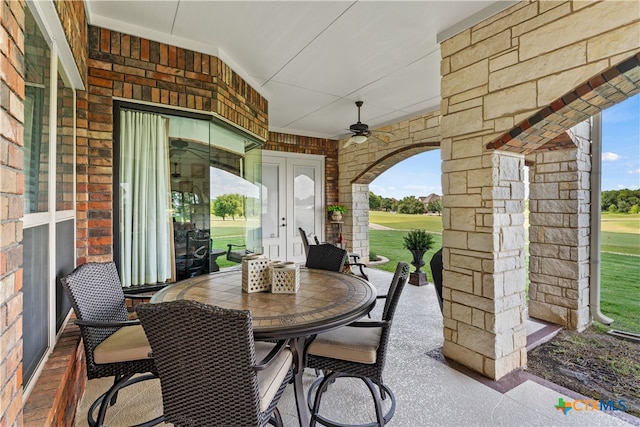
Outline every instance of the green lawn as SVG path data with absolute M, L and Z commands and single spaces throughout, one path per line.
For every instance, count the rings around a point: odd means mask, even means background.
M 369 216 L 369 222 L 372 223 L 381 225 L 398 230 L 423 229 L 429 232 L 433 232 L 442 233 L 442 216 L 433 216 L 421 215 L 399 214 L 386 212 L 370 211 Z
M 633 214 L 615 213 L 603 212 L 601 219 L 601 226 L 602 232 L 628 233 L 640 235 L 640 214 Z
M 403 261 L 409 263 L 412 261 L 412 256 L 410 251 L 402 247 L 403 237 L 407 231 L 395 230 L 370 230 L 370 252 L 388 258 L 389 262 L 376 268 L 387 271 L 394 272 L 398 262 Z M 433 282 L 429 262 L 434 253 L 442 246 L 442 235 L 433 233 L 434 237 L 434 243 L 433 248 L 426 252 L 424 256 L 425 266 L 420 269 L 427 274 L 429 282 Z M 414 267 L 411 267 L 410 271 L 415 271 Z
M 635 256 L 601 253 L 601 313 L 615 320 L 611 327 L 614 329 L 640 333 L 640 258 Z
M 601 234 L 601 252 L 607 252 L 625 254 L 640 255 L 640 234 L 619 233 L 607 232 L 602 231 Z M 640 263 L 640 259 L 637 259 L 638 263 Z
M 640 215 L 632 215 L 603 213 L 601 240 L 601 284 L 601 312 L 614 320 L 611 328 L 640 334 L 640 256 Z M 442 229 L 441 217 L 432 216 L 394 214 L 385 212 L 370 212 L 370 222 L 390 228 L 393 230 L 370 230 L 370 251 L 390 259 L 388 263 L 377 268 L 392 272 L 398 261 L 410 262 L 412 258 L 410 252 L 402 247 L 402 238 L 408 229 L 421 228 L 433 233 L 435 238 L 434 248 L 426 253 L 424 258 L 426 265 L 422 268 L 428 275 L 428 281 L 433 281 L 428 263 L 434 252 L 440 248 L 442 239 L 441 235 Z

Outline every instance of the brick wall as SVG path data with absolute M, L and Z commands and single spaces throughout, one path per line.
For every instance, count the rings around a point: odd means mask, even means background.
M 78 327 L 71 322 L 65 328 L 48 359 L 42 373 L 38 379 L 33 390 L 24 406 L 24 425 L 36 427 L 47 426 L 69 426 L 74 425 L 76 409 L 84 393 L 86 382 L 86 368 L 84 352 Z
M 225 64 L 216 57 L 96 27 L 89 27 L 88 93 L 85 100 L 79 95 L 78 106 L 86 109 L 78 115 L 86 114 L 86 139 L 78 140 L 78 258 L 83 261 L 100 261 L 111 260 L 113 240 L 112 230 L 113 136 L 113 97 L 161 104 L 167 107 L 181 107 L 208 112 L 214 112 L 263 138 L 268 137 L 267 101 L 245 82 Z
M 84 83 L 86 84 L 87 80 L 87 39 L 88 24 L 83 1 L 55 1 L 54 4 L 65 34 L 73 55 L 75 62 Z
M 23 32 L 25 15 L 23 2 L 4 0 L 0 2 L 0 345 L 0 426 L 20 425 L 22 421 L 22 283 L 22 224 L 20 220 L 23 215 L 23 202 L 21 196 L 24 191 L 23 159 L 22 155 L 23 137 L 23 108 L 24 92 L 23 65 L 24 37 Z

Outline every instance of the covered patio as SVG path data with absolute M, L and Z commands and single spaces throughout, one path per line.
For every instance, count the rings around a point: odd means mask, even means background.
M 406 286 L 395 317 L 385 371 L 385 381 L 396 395 L 397 409 L 390 425 L 410 427 L 423 426 L 500 425 L 561 425 L 574 426 L 597 425 L 615 426 L 638 425 L 640 421 L 620 411 L 612 412 L 595 411 L 585 412 L 572 411 L 568 416 L 554 407 L 562 396 L 567 402 L 588 398 L 522 371 L 511 374 L 498 381 L 493 381 L 442 357 L 442 317 L 440 313 L 434 287 L 431 283 L 427 286 Z M 123 390 L 117 409 L 108 411 L 107 425 L 132 425 L 160 415 L 162 403 L 158 381 L 148 381 Z M 335 420 L 346 422 L 376 421 L 372 406 L 360 381 L 342 379 L 332 385 L 323 405 L 324 411 L 333 415 Z M 84 426 L 88 405 L 109 386 L 109 379 L 99 379 L 88 382 L 84 398 L 77 410 L 76 427 Z M 531 319 L 527 319 L 528 346 L 538 344 L 558 331 L 558 327 Z M 285 426 L 298 426 L 293 387 L 289 386 L 279 405 Z M 371 281 L 381 293 L 385 293 L 393 273 L 368 268 Z M 308 369 L 305 374 L 305 389 L 316 378 L 315 373 Z M 374 318 L 380 306 L 373 311 Z
M 441 149 L 443 201 L 444 316 L 440 315 L 431 287 L 408 288 L 399 314 L 387 379 L 404 405 L 394 419 L 401 425 L 461 423 L 520 424 L 523 418 L 537 424 L 573 423 L 554 408 L 559 392 L 530 380 L 517 386 L 489 387 L 523 374 L 529 338 L 543 332 L 530 317 L 581 331 L 599 317 L 597 277 L 598 248 L 592 223 L 597 216 L 597 188 L 598 115 L 602 110 L 640 91 L 640 11 L 635 2 L 531 1 L 493 3 L 488 9 L 435 34 L 419 56 L 433 74 L 429 102 L 398 106 L 421 87 L 423 78 L 378 102 L 397 107 L 371 121 L 372 129 L 393 133 L 385 144 L 345 144 L 350 135 L 312 133 L 313 124 L 324 122 L 341 130 L 352 121 L 353 101 L 371 94 L 378 77 L 391 72 L 382 69 L 354 93 L 343 87 L 337 101 L 329 96 L 305 108 L 317 113 L 336 103 L 331 115 L 314 117 L 306 131 L 286 126 L 288 117 L 275 114 L 288 98 L 271 98 L 261 90 L 268 80 L 256 79 L 224 53 L 200 43 L 189 46 L 158 33 L 135 34 L 134 28 L 109 19 L 91 21 L 89 2 L 54 1 L 32 2 L 3 1 L 0 34 L 1 71 L 0 192 L 1 235 L 0 252 L 0 379 L 0 425 L 69 424 L 84 390 L 83 355 L 56 279 L 81 263 L 112 261 L 119 256 L 119 103 L 204 116 L 260 140 L 264 149 L 279 155 L 322 158 L 322 180 L 314 207 L 323 217 L 318 235 L 332 233 L 323 204 L 343 203 L 349 209 L 342 229 L 350 250 L 368 256 L 368 184 L 387 168 L 421 151 Z M 531 166 L 532 204 L 535 221 L 529 295 L 525 295 L 524 164 Z M 358 2 L 342 12 L 340 2 L 332 3 L 336 10 L 324 17 L 328 27 L 342 17 L 376 2 Z M 385 59 L 394 64 L 395 52 L 411 50 L 413 38 L 389 49 Z M 307 74 L 321 77 L 328 64 L 323 62 Z M 606 414 L 587 414 L 603 418 L 601 425 L 621 421 Z M 388 284 L 388 277 L 374 278 L 375 285 Z M 253 17 L 257 28 L 264 25 L 259 14 Z M 251 41 L 239 36 L 237 49 Z M 282 86 L 296 88 L 295 79 Z M 420 32 L 423 22 L 412 23 Z

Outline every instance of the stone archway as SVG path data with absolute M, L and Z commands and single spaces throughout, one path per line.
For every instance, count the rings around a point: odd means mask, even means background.
M 608 88 L 612 92 L 632 93 L 637 85 L 638 72 L 627 69 L 631 64 L 624 60 L 622 69 L 611 66 L 627 58 L 637 60 L 640 14 L 637 6 L 626 2 L 568 2 L 522 2 L 442 42 L 442 125 L 443 190 L 444 338 L 443 354 L 491 378 L 497 379 L 526 364 L 524 229 L 524 156 L 543 146 L 552 149 L 554 144 L 572 142 L 579 132 L 556 138 L 573 126 L 598 111 L 591 103 L 596 96 L 612 97 L 602 84 L 624 75 L 619 86 Z M 582 167 L 581 160 L 585 156 L 577 149 L 571 167 Z M 589 189 L 583 188 L 573 193 L 582 200 L 588 199 Z M 575 308 L 577 318 L 573 324 L 582 325 L 583 306 Z M 576 290 L 575 300 L 584 299 L 584 289 Z M 580 91 L 567 93 L 567 88 L 576 88 Z M 581 271 L 575 277 L 582 280 Z
M 620 99 L 617 91 L 627 96 L 637 91 L 640 75 L 637 64 L 640 48 L 640 12 L 634 2 L 527 2 L 523 1 L 442 42 L 441 111 L 384 128 L 398 134 L 388 147 L 357 146 L 339 150 L 339 200 L 351 208 L 345 228 L 354 250 L 368 255 L 368 183 L 379 170 L 391 163 L 417 143 L 440 141 L 443 185 L 444 341 L 443 354 L 491 378 L 498 379 L 515 369 L 526 366 L 524 227 L 524 173 L 525 155 L 543 147 L 550 153 L 561 153 L 558 148 L 577 139 L 579 132 L 563 133 L 573 126 Z M 573 165 L 583 169 L 585 153 L 576 144 Z M 582 325 L 584 308 L 579 306 L 571 324 Z M 602 106 L 593 108 L 592 101 L 599 96 L 605 98 Z M 588 188 L 577 193 L 584 200 Z M 574 92 L 567 93 L 567 88 L 579 88 Z
M 592 321 L 590 268 L 591 222 L 590 212 L 591 194 L 590 181 L 592 149 L 591 120 L 595 114 L 640 92 L 640 54 L 636 54 L 590 79 L 517 125 L 514 129 L 488 144 L 486 148 L 528 154 L 527 159 L 531 161 L 530 228 L 530 264 L 529 315 L 573 329 L 584 330 Z
M 419 153 L 439 148 L 440 144 L 440 115 L 438 110 L 417 117 L 390 125 L 380 129 L 393 133 L 388 144 L 374 142 L 342 148 L 344 141 L 340 141 L 339 156 L 339 173 L 338 186 L 340 203 L 348 207 L 348 211 L 344 218 L 345 223 L 343 231 L 349 245 L 349 249 L 361 255 L 363 260 L 368 260 L 369 252 L 369 184 L 378 176 L 391 167 L 408 158 Z

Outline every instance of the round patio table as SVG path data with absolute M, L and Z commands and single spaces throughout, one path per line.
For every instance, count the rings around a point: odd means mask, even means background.
M 300 288 L 296 294 L 279 294 L 267 292 L 246 293 L 242 289 L 242 273 L 239 269 L 213 273 L 192 278 L 167 287 L 155 294 L 150 302 L 155 303 L 179 300 L 193 300 L 229 309 L 248 310 L 252 313 L 253 332 L 256 339 L 292 339 L 296 369 L 294 380 L 295 397 L 301 426 L 309 426 L 309 416 L 302 385 L 302 378 L 304 370 L 304 348 L 306 340 L 313 335 L 345 325 L 363 317 L 374 307 L 376 299 L 376 290 L 369 282 L 355 275 L 301 268 L 300 273 Z

